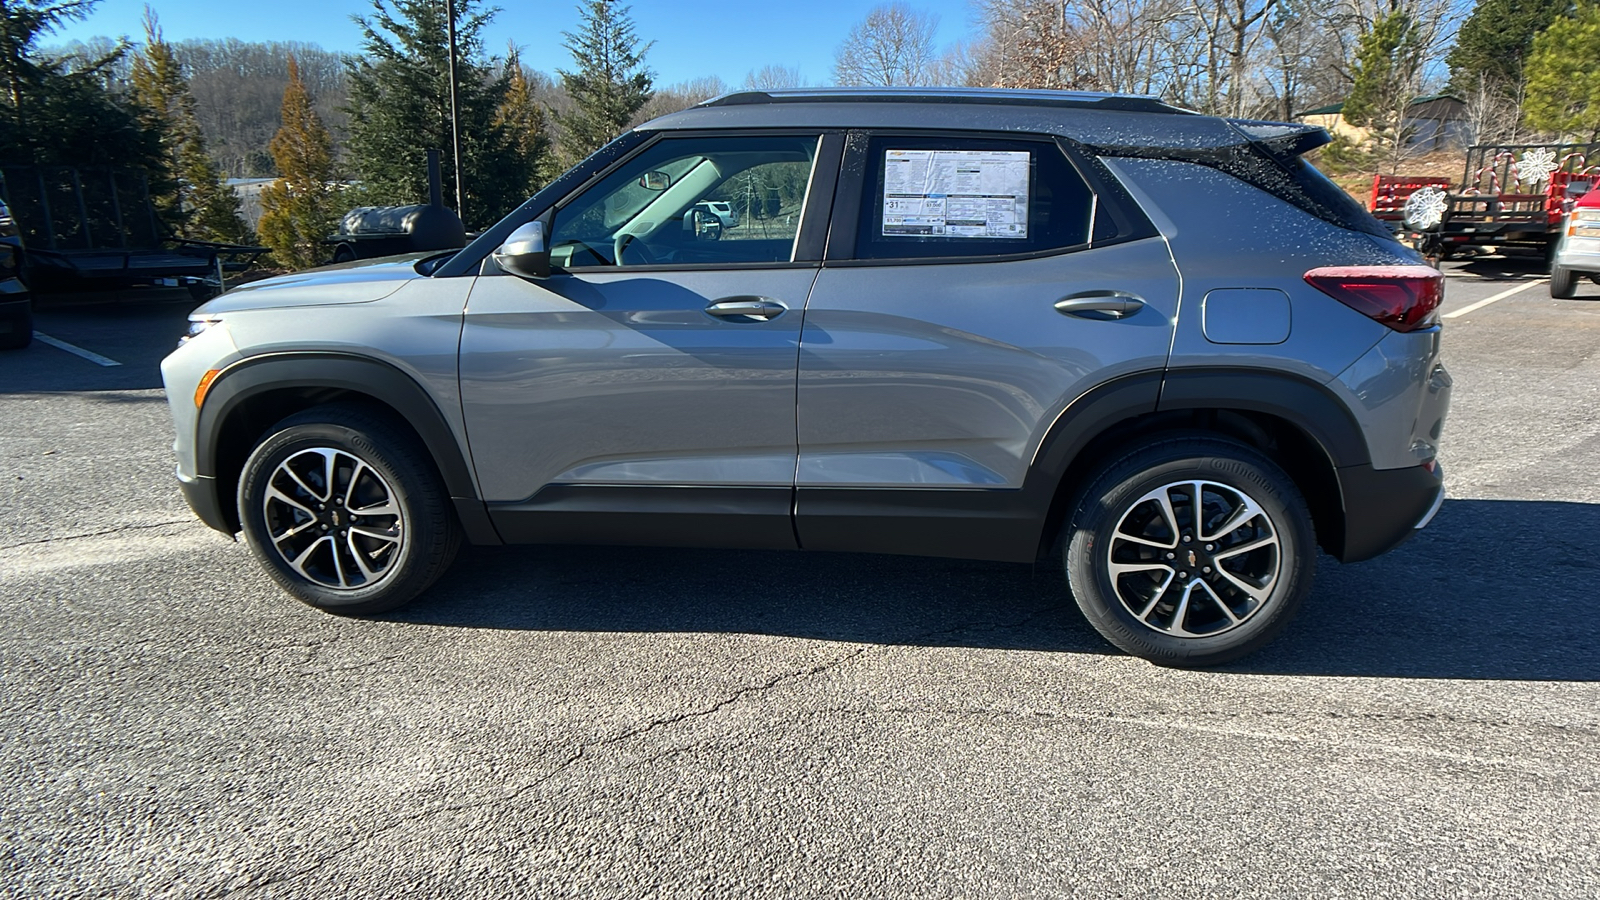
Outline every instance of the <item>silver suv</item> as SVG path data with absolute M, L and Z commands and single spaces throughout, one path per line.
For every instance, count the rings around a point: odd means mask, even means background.
M 162 364 L 178 436 L 178 477 L 190 504 L 209 526 L 243 534 L 267 572 L 294 596 L 333 613 L 372 614 L 410 601 L 444 573 L 460 543 L 583 543 L 875 552 L 1010 561 L 1063 560 L 1067 587 L 1093 627 L 1123 650 L 1166 665 L 1209 665 L 1235 659 L 1268 642 L 1308 594 L 1318 547 L 1348 563 L 1390 551 L 1431 518 L 1444 496 L 1436 452 L 1451 385 L 1438 359 L 1441 277 L 1300 157 L 1329 139 L 1319 128 L 1198 116 L 1145 98 L 1059 92 L 809 90 L 728 95 L 637 128 L 566 174 L 458 253 L 347 264 L 244 285 L 196 310 L 188 340 Z M 737 230 L 713 226 L 706 202 L 760 206 Z

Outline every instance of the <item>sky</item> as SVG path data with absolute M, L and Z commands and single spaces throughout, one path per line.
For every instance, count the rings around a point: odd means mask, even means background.
M 631 11 L 639 38 L 655 42 L 645 59 L 660 87 L 715 74 L 736 88 L 749 72 L 768 64 L 797 67 L 810 84 L 830 83 L 834 53 L 851 28 L 875 3 L 844 0 L 634 0 Z M 232 37 L 247 41 L 303 41 L 334 51 L 357 53 L 361 34 L 350 18 L 373 10 L 369 0 L 150 0 L 167 40 Z M 501 9 L 484 33 L 488 51 L 502 56 L 508 40 L 520 45 L 526 65 L 548 72 L 571 66 L 571 57 L 562 46 L 562 32 L 579 28 L 579 13 L 573 0 L 498 0 Z M 139 38 L 144 5 L 140 0 L 102 0 L 85 21 L 67 26 L 41 43 L 52 45 L 101 36 Z M 973 13 L 967 0 L 911 0 L 911 7 L 938 16 L 940 48 L 969 36 Z

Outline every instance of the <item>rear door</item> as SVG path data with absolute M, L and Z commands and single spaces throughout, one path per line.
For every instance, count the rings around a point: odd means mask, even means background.
M 1074 159 L 1056 141 L 984 134 L 876 133 L 851 137 L 824 265 L 808 299 L 799 357 L 796 528 L 804 548 L 1031 559 L 1041 516 L 1018 506 L 1032 457 L 1056 418 L 1080 395 L 1123 374 L 1160 372 L 1170 352 L 1179 280 L 1165 242 L 1095 163 Z

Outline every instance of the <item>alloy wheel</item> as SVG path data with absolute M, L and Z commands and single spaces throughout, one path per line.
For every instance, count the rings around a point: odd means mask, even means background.
M 280 462 L 269 478 L 261 505 L 270 545 L 288 566 L 308 581 L 333 590 L 354 590 L 371 587 L 389 575 L 402 555 L 407 537 L 404 514 L 388 481 L 371 465 L 345 450 L 316 447 L 296 452 Z
M 1110 580 L 1119 601 L 1139 623 L 1157 632 L 1183 638 L 1213 637 L 1241 626 L 1263 610 L 1280 578 L 1283 556 L 1278 529 L 1258 502 L 1236 487 L 1209 481 L 1193 480 L 1169 483 L 1137 498 L 1120 518 L 1105 550 Z

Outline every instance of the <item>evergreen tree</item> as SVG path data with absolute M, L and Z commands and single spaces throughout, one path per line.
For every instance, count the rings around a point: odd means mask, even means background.
M 64 23 L 84 19 L 98 0 L 65 0 L 61 2 L 38 2 L 34 0 L 3 0 L 0 5 L 3 20 L 0 24 L 0 76 L 4 79 L 10 113 L 17 129 L 21 131 L 28 128 L 27 108 L 29 96 L 34 93 L 45 72 L 34 56 L 35 44 L 40 35 L 53 31 Z
M 240 200 L 236 192 L 226 183 L 221 171 L 209 153 L 197 122 L 191 134 L 185 137 L 179 156 L 179 175 L 187 190 L 190 209 L 187 238 L 238 244 L 253 244 L 256 237 L 243 219 Z
M 523 185 L 526 194 L 531 195 L 555 175 L 549 153 L 550 143 L 546 109 L 535 96 L 533 85 L 520 61 L 520 54 L 514 43 L 508 49 L 504 65 L 507 76 L 507 91 L 496 113 L 495 124 L 505 129 L 514 145 L 525 168 Z
M 207 151 L 182 66 L 172 45 L 165 41 L 154 13 L 147 8 L 144 23 L 146 42 L 133 59 L 130 79 L 133 99 L 143 126 L 159 138 L 166 164 L 165 172 L 151 173 L 151 195 L 158 214 L 180 237 L 236 243 L 250 240 L 249 230 L 241 218 L 239 198 L 226 184 Z
M 1362 35 L 1357 44 L 1356 57 L 1351 63 L 1353 81 L 1350 93 L 1343 106 L 1342 116 L 1349 123 L 1371 129 L 1393 168 L 1397 166 L 1405 144 L 1404 116 L 1414 92 L 1421 65 L 1422 47 L 1414 21 L 1405 11 L 1396 10 L 1377 19 L 1370 30 Z
M 374 0 L 374 15 L 355 18 L 362 31 L 366 56 L 349 62 L 349 163 L 360 184 L 361 201 L 382 205 L 426 202 L 426 150 L 442 149 L 446 197 L 458 178 L 451 152 L 450 91 L 446 4 L 435 0 Z M 481 33 L 496 10 L 482 8 L 480 0 L 456 0 L 457 94 L 462 173 L 458 174 L 464 208 L 458 211 L 469 229 L 489 225 L 526 199 L 527 161 L 505 124 L 496 121 L 509 87 L 509 72 L 495 72 L 490 60 L 483 59 Z
M 1504 91 L 1511 91 L 1522 82 L 1524 64 L 1531 50 L 1534 36 L 1545 29 L 1571 7 L 1571 0 L 1481 0 L 1459 30 L 1456 43 L 1446 58 L 1450 71 L 1451 90 L 1467 93 L 1477 89 L 1484 80 Z
M 280 177 L 261 191 L 263 213 L 257 229 L 280 263 L 296 270 L 318 265 L 327 255 L 322 242 L 334 229 L 339 217 L 339 189 L 335 182 L 331 135 L 314 109 L 313 101 L 300 76 L 295 56 L 288 56 L 289 83 L 283 94 L 282 125 L 268 146 Z
M 0 153 L 0 161 L 65 165 L 113 165 L 144 167 L 160 161 L 156 142 L 106 88 L 107 73 L 122 59 L 126 46 L 118 44 L 99 54 L 81 58 L 46 58 L 39 53 L 37 42 L 61 25 L 87 16 L 98 0 L 0 0 Z
M 576 63 L 576 71 L 558 70 L 564 88 L 576 105 L 572 112 L 555 116 L 562 127 L 561 144 L 566 163 L 577 162 L 624 132 L 652 95 L 653 73 L 642 64 L 651 44 L 639 45 L 627 6 L 614 7 L 612 0 L 585 0 L 578 6 L 584 22 L 579 33 L 564 32 L 565 45 Z
M 1534 39 L 1526 70 L 1527 81 L 1524 108 L 1528 123 L 1536 128 L 1564 135 L 1576 135 L 1587 141 L 1600 140 L 1600 7 L 1591 1 L 1580 5 L 1573 16 L 1558 19 Z

